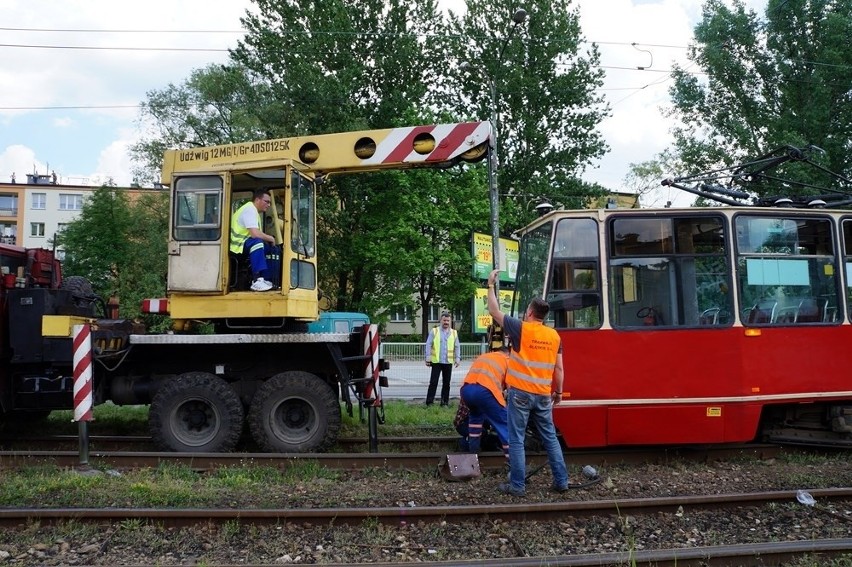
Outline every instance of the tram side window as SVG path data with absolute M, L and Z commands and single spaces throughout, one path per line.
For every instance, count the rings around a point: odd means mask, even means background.
M 846 276 L 846 303 L 849 310 L 848 316 L 852 319 L 852 219 L 843 219 L 842 224 L 843 250 L 844 263 Z M 842 313 L 835 306 L 825 319 L 834 322 L 838 317 L 842 317 Z
M 832 221 L 828 218 L 797 218 L 792 216 L 776 217 L 738 215 L 734 220 L 737 237 L 737 271 L 741 302 L 741 317 L 745 325 L 777 325 L 834 323 L 837 318 L 838 295 Z
M 727 261 L 727 240 L 724 219 L 721 215 L 691 216 L 673 216 L 642 217 L 633 215 L 615 216 L 608 225 L 610 257 L 609 265 L 611 321 L 614 327 L 667 327 L 728 325 L 733 322 L 733 305 L 729 291 L 732 280 Z
M 556 228 L 547 299 L 550 306 L 550 317 L 555 328 L 598 328 L 601 323 L 601 303 L 599 261 L 598 226 L 595 220 L 587 218 L 566 218 L 560 220 Z

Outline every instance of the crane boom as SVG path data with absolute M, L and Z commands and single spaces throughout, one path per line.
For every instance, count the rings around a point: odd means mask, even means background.
M 368 171 L 422 167 L 440 167 L 452 165 L 460 161 L 475 162 L 485 157 L 492 139 L 492 128 L 490 122 L 467 122 L 461 123 L 415 126 L 276 139 L 167 151 L 164 156 L 162 184 L 171 185 L 172 172 L 210 171 L 290 160 L 304 164 L 315 174 Z

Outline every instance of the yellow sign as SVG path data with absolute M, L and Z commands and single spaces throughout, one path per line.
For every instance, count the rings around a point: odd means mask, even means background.
M 722 408 L 720 407 L 707 407 L 706 410 L 706 416 L 709 417 L 721 417 L 722 415 Z
M 474 261 L 474 277 L 481 280 L 485 280 L 493 269 L 493 257 L 492 236 L 474 232 L 472 241 Z M 519 243 L 515 240 L 499 238 L 499 256 L 500 268 L 499 281 L 504 282 L 512 282 L 516 280 L 519 256 Z
M 474 305 L 474 324 L 473 333 L 486 333 L 488 327 L 492 322 L 492 318 L 487 308 L 487 294 L 488 290 L 484 288 L 476 289 Z M 499 290 L 500 308 L 504 313 L 508 313 L 511 308 L 513 296 L 513 290 Z

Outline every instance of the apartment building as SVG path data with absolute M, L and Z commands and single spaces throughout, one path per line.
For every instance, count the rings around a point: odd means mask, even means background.
M 77 217 L 82 209 L 84 201 L 97 187 L 82 185 L 62 184 L 55 174 L 26 174 L 26 183 L 19 183 L 13 178 L 8 182 L 0 182 L 0 242 L 30 248 L 40 247 L 52 249 L 54 236 L 68 223 Z M 143 191 L 150 191 L 154 189 L 124 188 L 116 188 L 122 191 L 127 191 L 131 199 Z M 62 258 L 61 249 L 58 254 Z

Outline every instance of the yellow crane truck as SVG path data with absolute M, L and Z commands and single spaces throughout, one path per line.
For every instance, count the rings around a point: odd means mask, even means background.
M 60 279 L 57 268 L 47 277 L 26 267 L 28 250 L 13 251 L 25 284 L 0 289 L 4 331 L 0 337 L 0 414 L 6 422 L 73 407 L 72 328 L 81 322 L 91 324 L 93 404 L 110 401 L 118 405 L 148 404 L 151 435 L 161 449 L 182 452 L 225 452 L 235 449 L 246 425 L 259 448 L 269 452 L 320 452 L 335 443 L 341 422 L 341 400 L 351 416 L 354 403 L 368 410 L 372 442 L 382 409 L 381 388 L 384 361 L 378 359 L 378 338 L 373 325 L 352 333 L 311 333 L 306 325 L 318 319 L 322 301 L 317 282 L 316 195 L 321 182 L 333 174 L 422 167 L 447 167 L 484 158 L 492 142 L 491 125 L 485 121 L 306 136 L 166 151 L 161 181 L 170 191 L 167 297 L 143 301 L 143 311 L 170 315 L 174 331 L 161 334 L 150 333 L 137 322 L 122 320 L 92 294 L 91 286 L 81 278 Z M 264 215 L 264 231 L 276 239 L 276 288 L 263 292 L 250 291 L 246 275 L 246 258 L 229 251 L 231 216 L 259 187 L 268 189 L 273 202 Z M 48 250 L 37 252 L 44 266 L 54 266 Z

